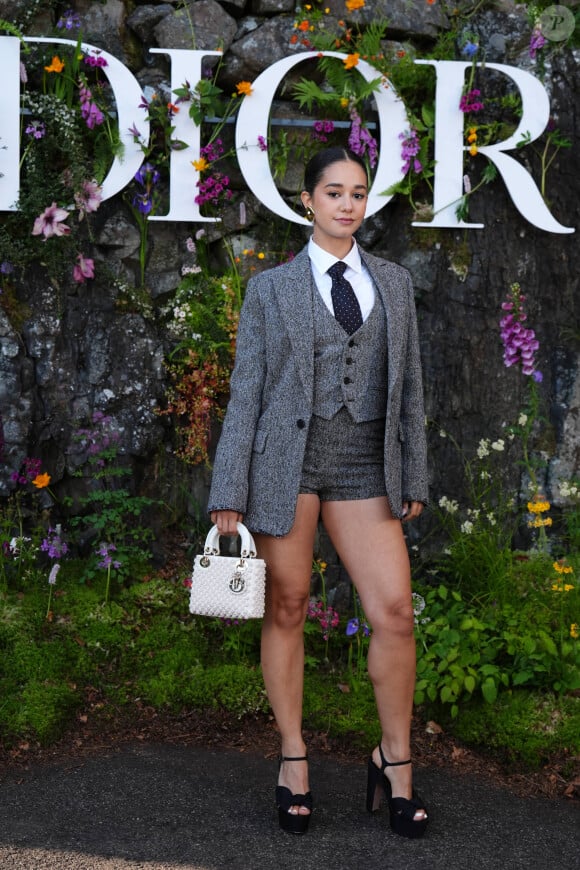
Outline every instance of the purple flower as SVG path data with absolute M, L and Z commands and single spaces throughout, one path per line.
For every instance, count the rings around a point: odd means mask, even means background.
M 14 268 L 13 264 L 8 261 L 3 261 L 0 265 L 0 274 L 6 275 L 10 275 L 14 272 Z
M 81 116 L 85 121 L 90 130 L 104 122 L 104 115 L 93 101 L 91 90 L 82 84 L 79 89 L 79 99 L 81 107 Z
M 44 123 L 39 121 L 32 121 L 25 129 L 25 133 L 29 135 L 38 140 L 44 137 L 46 133 L 46 128 Z
M 133 205 L 138 209 L 141 214 L 146 215 L 150 214 L 153 209 L 154 201 L 155 187 L 160 179 L 160 174 L 153 164 L 146 162 L 140 168 L 134 176 L 134 180 L 144 189 L 136 193 L 133 199 Z
M 374 169 L 378 159 L 378 148 L 376 140 L 362 124 L 361 118 L 354 107 L 350 112 L 351 122 L 351 128 L 348 140 L 348 145 L 351 151 L 361 156 L 368 154 L 369 164 Z
M 48 581 L 49 585 L 55 585 L 56 583 L 57 575 L 60 569 L 60 565 L 56 562 L 52 567 L 49 576 Z
M 356 635 L 359 630 L 360 624 L 358 618 L 353 618 L 348 621 L 345 632 L 348 637 L 352 637 L 352 636 Z
M 112 568 L 117 569 L 121 567 L 121 562 L 114 560 L 109 553 L 116 552 L 117 547 L 113 544 L 102 543 L 97 550 L 97 555 L 101 556 L 102 560 L 98 563 L 98 567 L 107 569 Z
M 506 313 L 500 320 L 501 337 L 504 347 L 504 366 L 509 367 L 520 364 L 523 375 L 532 375 L 537 383 L 542 380 L 541 372 L 536 372 L 535 353 L 539 348 L 539 344 L 533 329 L 527 328 L 523 325 L 527 316 L 523 307 L 525 297 L 520 291 L 520 286 L 517 282 L 511 285 L 509 297 L 501 306 Z
M 259 135 L 257 139 L 259 148 L 262 152 L 264 152 L 268 150 L 268 146 L 266 138 L 260 135 Z
M 80 29 L 81 24 L 80 16 L 71 9 L 68 9 L 59 20 L 56 25 L 58 29 L 67 29 L 65 30 Z
M 51 528 L 49 528 L 46 538 L 41 543 L 40 547 L 41 551 L 46 552 L 50 559 L 59 559 L 68 552 L 68 545 L 61 537 L 59 531 Z
M 481 94 L 480 89 L 473 89 L 461 96 L 459 107 L 462 112 L 466 113 L 479 111 L 484 108 L 484 104 L 481 100 L 477 99 Z
M 313 125 L 313 132 L 312 134 L 313 138 L 321 142 L 328 142 L 328 135 L 334 132 L 334 123 L 330 120 L 322 120 L 320 121 L 315 121 Z
M 532 32 L 530 40 L 529 51 L 529 55 L 531 59 L 535 59 L 538 51 L 544 47 L 547 41 L 542 33 L 540 28 L 536 27 Z
M 102 200 L 102 190 L 96 180 L 83 182 L 81 191 L 75 194 L 74 198 L 79 212 L 79 220 L 82 220 L 86 214 L 96 212 Z
M 107 60 L 103 57 L 99 55 L 88 55 L 84 57 L 84 64 L 93 67 L 104 67 L 108 66 Z
M 11 473 L 11 481 L 24 485 L 33 481 L 40 473 L 42 463 L 40 459 L 25 457 L 22 470 Z
M 420 152 L 420 144 L 417 131 L 413 128 L 409 130 L 404 133 L 399 134 L 399 137 L 402 141 L 401 158 L 405 161 L 400 171 L 406 174 L 411 167 L 418 174 L 424 169 L 416 155 Z

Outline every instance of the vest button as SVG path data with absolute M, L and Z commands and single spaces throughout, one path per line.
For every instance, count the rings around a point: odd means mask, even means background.
M 304 428 L 306 424 L 304 420 L 300 418 L 300 419 L 297 420 L 297 426 L 299 429 L 303 429 Z
M 345 361 L 347 365 L 351 365 L 353 362 L 353 361 L 352 357 L 347 357 Z
M 351 378 L 349 377 L 345 377 L 343 381 L 344 384 L 350 384 L 353 382 Z
M 356 341 L 355 343 L 354 339 L 350 339 L 348 343 L 348 347 L 351 348 L 356 346 Z

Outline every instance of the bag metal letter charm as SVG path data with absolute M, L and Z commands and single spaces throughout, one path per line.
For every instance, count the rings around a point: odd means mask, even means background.
M 243 576 L 243 573 L 245 569 L 245 565 L 242 560 L 238 565 L 229 583 L 230 590 L 235 594 L 239 594 L 243 592 L 245 588 L 245 580 Z

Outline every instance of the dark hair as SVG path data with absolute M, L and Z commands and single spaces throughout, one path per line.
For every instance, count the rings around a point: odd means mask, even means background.
M 322 176 L 327 168 L 337 162 L 349 161 L 356 162 L 364 171 L 368 178 L 368 172 L 364 159 L 347 148 L 341 147 L 330 147 L 317 152 L 308 162 L 305 168 L 303 189 L 312 195 L 316 186 L 320 181 Z

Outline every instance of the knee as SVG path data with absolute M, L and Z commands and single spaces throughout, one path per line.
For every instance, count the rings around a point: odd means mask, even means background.
M 279 594 L 271 596 L 268 609 L 270 620 L 276 624 L 279 628 L 288 629 L 302 628 L 304 624 L 306 617 L 309 599 L 308 595 L 292 594 Z
M 379 630 L 382 628 L 386 633 L 403 638 L 413 636 L 414 632 L 414 614 L 412 602 L 405 597 L 389 603 L 383 610 L 380 618 L 376 622 L 373 622 L 373 630 Z

